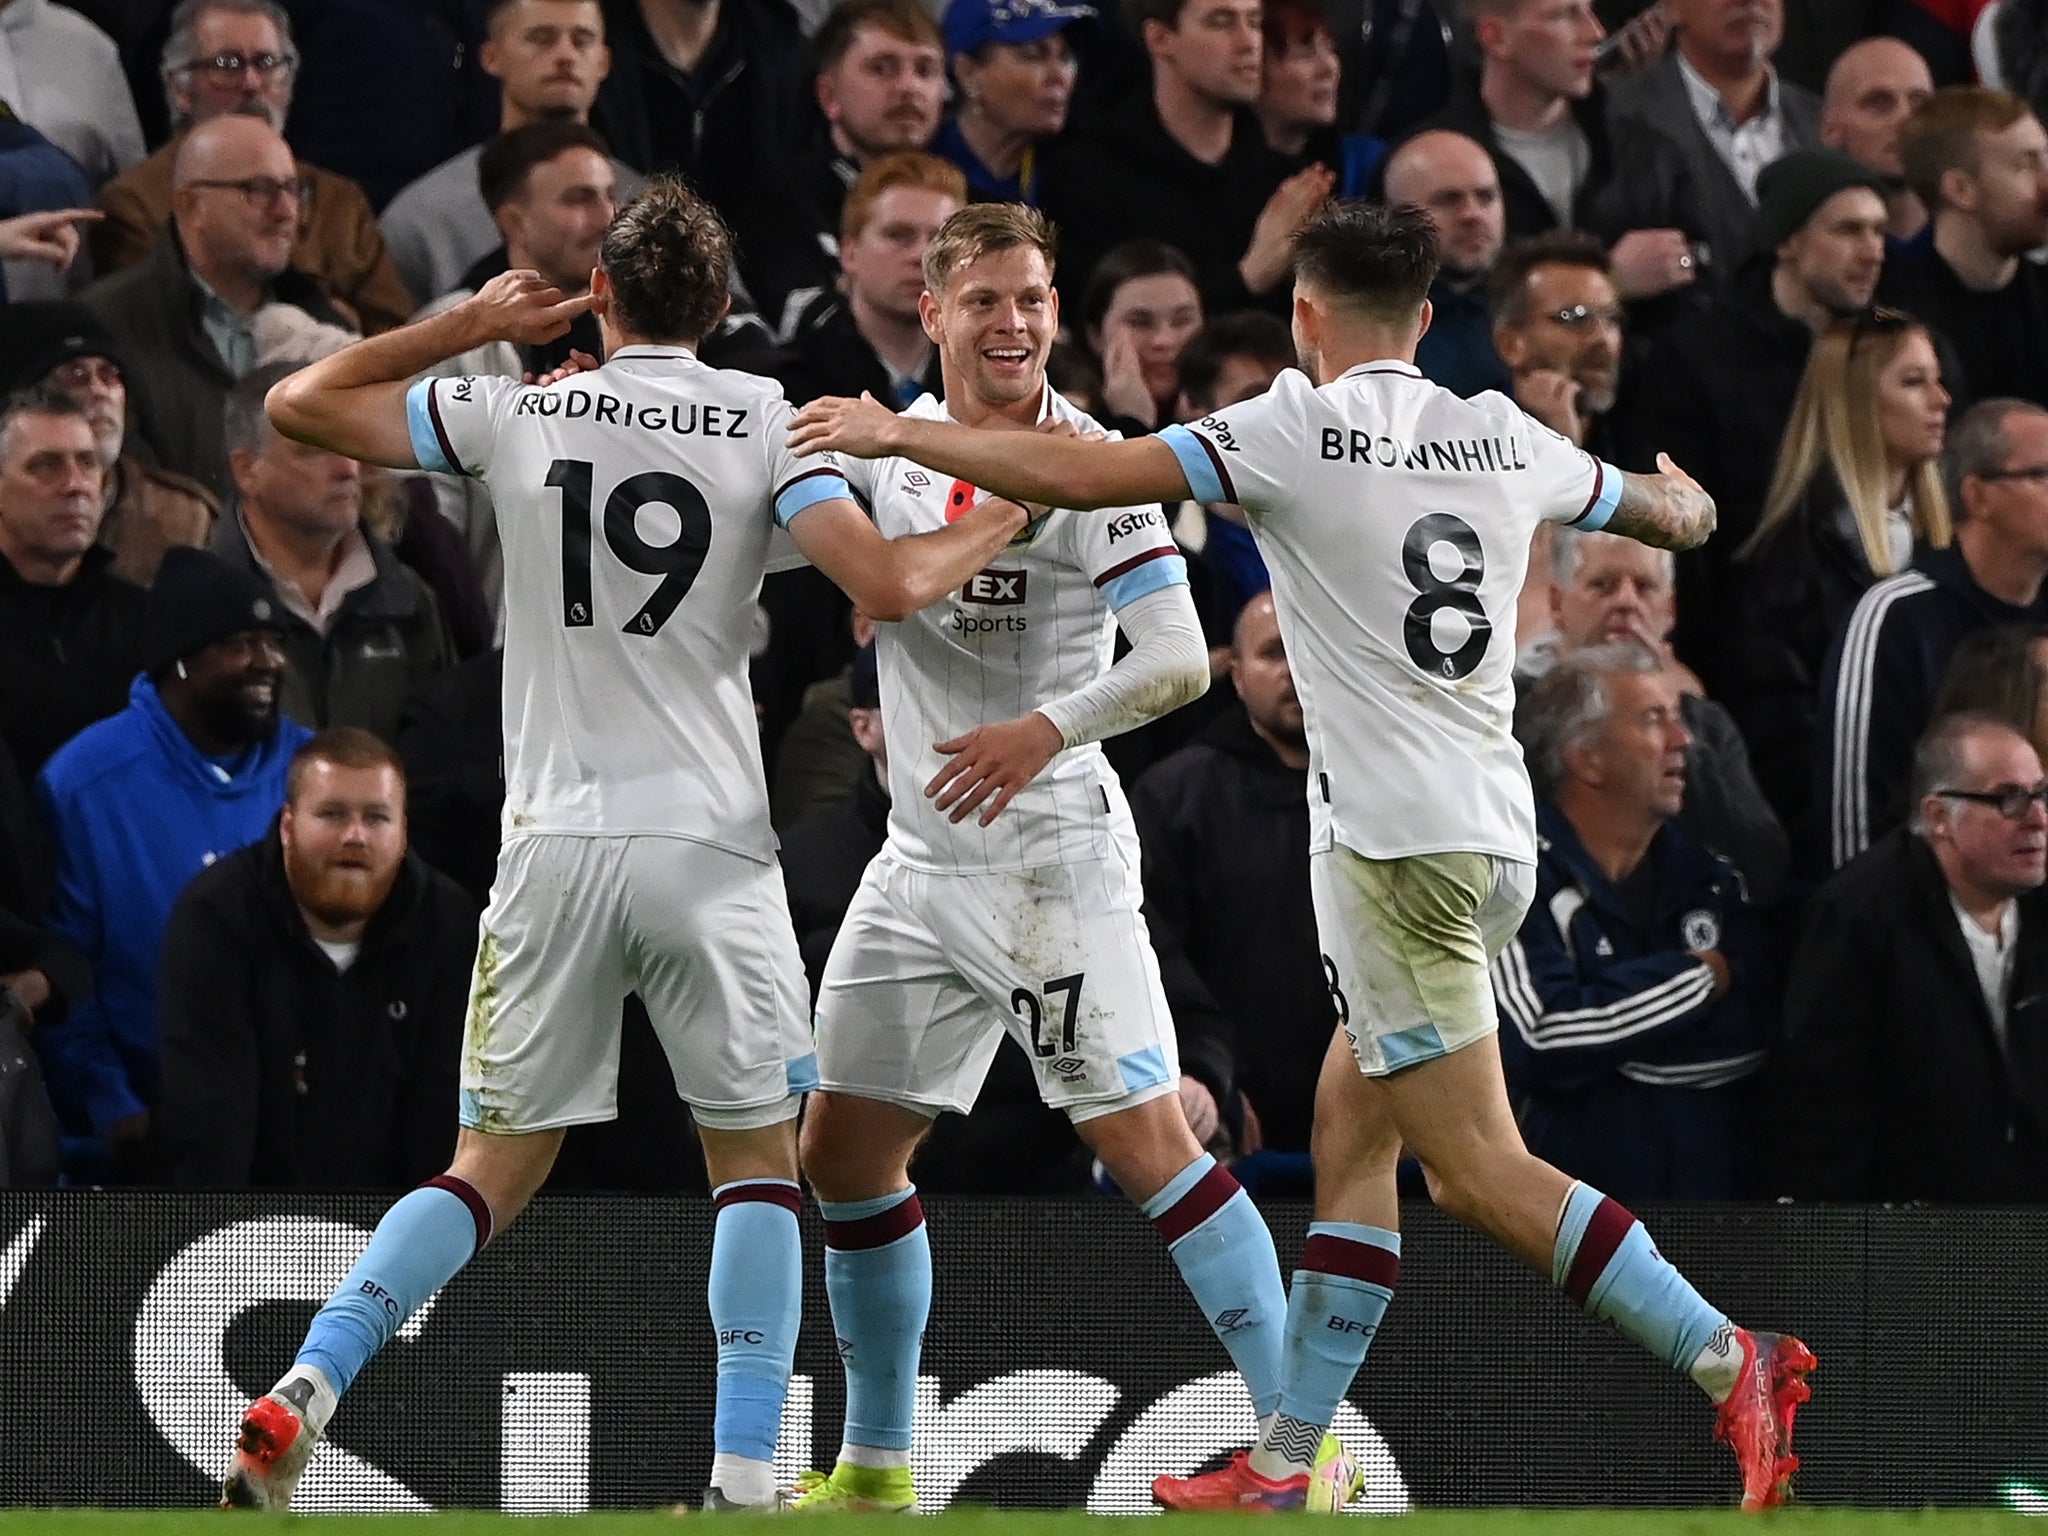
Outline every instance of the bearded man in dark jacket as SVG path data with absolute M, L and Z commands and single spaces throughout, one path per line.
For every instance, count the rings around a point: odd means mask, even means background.
M 404 1189 L 440 1171 L 453 1151 L 464 1014 L 476 938 L 476 908 L 458 886 L 406 850 L 403 772 L 394 753 L 369 732 L 347 727 L 315 736 L 292 761 L 287 802 L 270 836 L 209 866 L 182 893 L 169 921 L 159 979 L 164 1091 L 159 1121 L 171 1183 L 208 1188 Z

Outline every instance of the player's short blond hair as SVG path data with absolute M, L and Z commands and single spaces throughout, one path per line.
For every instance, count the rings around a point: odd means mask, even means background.
M 1056 260 L 1056 233 L 1051 223 L 1038 211 L 1019 203 L 976 203 L 956 211 L 941 226 L 927 248 L 922 264 L 927 288 L 935 297 L 942 297 L 953 275 L 962 267 L 985 256 L 1021 246 L 1031 246 L 1043 254 L 1049 270 Z

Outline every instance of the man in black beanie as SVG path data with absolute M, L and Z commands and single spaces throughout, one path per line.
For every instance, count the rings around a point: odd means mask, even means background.
M 127 709 L 84 730 L 50 760 L 37 781 L 37 799 L 57 860 L 57 893 L 48 926 L 86 954 L 96 975 L 94 991 L 73 1002 L 66 1019 L 37 1031 L 36 1043 L 59 1117 L 71 1134 L 104 1139 L 103 1165 L 72 1168 L 81 1177 L 151 1180 L 146 1138 L 158 1088 L 157 974 L 165 924 L 176 897 L 199 870 L 263 836 L 285 799 L 287 764 L 310 732 L 278 715 L 277 694 L 284 666 L 277 609 L 257 579 L 204 552 L 180 547 L 168 551 L 147 605 L 143 633 L 143 672 L 133 683 Z
M 1758 178 L 1757 251 L 1725 288 L 1657 339 L 1631 378 L 1613 422 L 1623 467 L 1650 466 L 1659 450 L 1674 455 L 1716 499 L 1720 525 L 1709 544 L 1679 557 L 1676 651 L 1719 699 L 1730 680 L 1717 662 L 1730 617 L 1727 566 L 1759 519 L 1786 421 L 1814 338 L 1831 323 L 1869 307 L 1886 260 L 1884 182 L 1877 172 L 1834 150 L 1808 149 L 1787 154 L 1764 168 Z
M 127 384 L 123 362 L 113 335 L 92 311 L 73 301 L 49 301 L 0 305 L 0 395 L 28 389 L 45 389 L 77 401 L 91 422 L 104 474 L 103 515 L 97 542 L 113 555 L 112 574 L 146 588 L 154 578 L 166 549 L 173 545 L 204 546 L 219 510 L 218 500 L 200 482 L 157 466 L 127 434 Z

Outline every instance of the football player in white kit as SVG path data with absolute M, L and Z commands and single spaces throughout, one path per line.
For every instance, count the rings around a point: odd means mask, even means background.
M 1383 1316 L 1399 1271 L 1395 1167 L 1404 1145 L 1423 1162 L 1437 1204 L 1494 1236 L 1586 1307 L 1691 1376 L 1719 1405 L 1715 1433 L 1735 1448 L 1750 1509 L 1780 1502 L 1796 1465 L 1789 1438 L 1814 1357 L 1795 1339 L 1740 1329 L 1698 1296 L 1622 1206 L 1531 1156 L 1522 1144 L 1502 1082 L 1489 962 L 1514 935 L 1533 891 L 1535 842 L 1532 792 L 1510 729 L 1515 606 L 1533 533 L 1543 520 L 1625 533 L 1661 547 L 1692 548 L 1713 530 L 1712 500 L 1665 459 L 1657 476 L 1628 475 L 1587 455 L 1494 392 L 1465 401 L 1422 378 L 1412 362 L 1437 264 L 1435 232 L 1421 209 L 1348 203 L 1327 208 L 1298 238 L 1293 326 L 1303 370 L 1283 372 L 1266 395 L 1147 439 L 1119 443 L 1036 441 L 886 413 L 870 402 L 818 401 L 797 415 L 797 446 L 904 458 L 1009 494 L 1074 508 L 1186 499 L 1243 504 L 1268 569 L 1309 732 L 1313 896 L 1330 988 L 1341 1024 L 1320 1079 L 1314 1131 L 1315 1219 L 1289 1301 L 1282 1406 L 1247 1461 L 1198 1478 L 1160 1478 L 1154 1493 L 1172 1507 L 1269 1506 L 1273 1490 L 1305 1474 Z
M 1052 510 L 950 598 L 877 633 L 891 800 L 887 839 L 849 908 L 822 978 L 817 1013 L 820 1091 L 812 1095 L 802 1136 L 803 1164 L 825 1216 L 827 1287 L 848 1389 L 843 1447 L 833 1471 L 799 1479 L 797 1509 L 908 1509 L 916 1502 L 909 1462 L 920 1344 L 933 1286 L 929 1242 L 908 1164 L 937 1113 L 970 1109 L 1005 1031 L 1028 1053 L 1046 1103 L 1062 1110 L 1164 1237 L 1197 1302 L 1240 1370 L 1262 1422 L 1277 1412 L 1285 1299 L 1270 1233 L 1238 1183 L 1193 1138 L 1183 1109 L 1177 1047 L 1143 918 L 1135 827 L 1116 776 L 1096 743 L 1193 700 L 1208 684 L 1208 656 L 1178 550 L 1157 505 L 1131 505 L 1105 515 Z M 922 316 L 940 356 L 946 399 L 920 398 L 909 416 L 993 427 L 1021 441 L 1046 442 L 1034 427 L 1096 433 L 1096 424 L 1048 387 L 1043 369 L 1059 324 L 1049 227 L 1021 204 L 977 204 L 953 214 L 927 248 Z M 898 458 L 846 466 L 884 534 L 903 537 L 943 526 L 983 493 Z M 1326 1506 L 1349 1499 L 1358 1475 L 1335 1442 L 1309 1474 Z M 1119 625 L 1132 649 L 1110 664 Z
M 795 461 L 784 443 L 791 409 L 772 381 L 703 366 L 692 350 L 724 314 L 732 238 L 716 214 L 678 180 L 662 180 L 621 211 L 606 234 L 588 297 L 569 301 L 531 272 L 507 272 L 456 309 L 351 347 L 281 382 L 268 400 L 272 420 L 285 434 L 382 465 L 475 475 L 487 483 L 501 523 L 506 583 L 504 840 L 476 960 L 464 1046 L 459 1143 L 451 1169 L 393 1205 L 354 1268 L 315 1318 L 291 1372 L 244 1414 L 222 1502 L 284 1508 L 339 1397 L 376 1350 L 526 1204 L 548 1173 L 567 1126 L 614 1118 L 622 1000 L 639 992 L 700 1130 L 716 1208 L 708 1299 L 719 1358 L 710 1507 L 776 1505 L 772 1460 L 800 1314 L 796 1113 L 816 1078 L 801 966 L 776 862 L 747 665 L 756 598 L 778 526 L 870 614 L 897 620 L 967 580 L 1028 521 L 1024 507 L 994 500 L 930 535 L 891 544 L 876 531 L 830 460 Z M 540 387 L 504 378 L 413 378 L 434 364 L 487 342 L 551 340 L 585 306 L 599 316 L 605 365 Z

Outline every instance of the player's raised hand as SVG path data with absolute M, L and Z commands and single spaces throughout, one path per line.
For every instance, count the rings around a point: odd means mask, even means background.
M 579 349 L 572 349 L 567 359 L 557 367 L 541 374 L 526 373 L 521 380 L 525 384 L 544 387 L 579 373 L 593 371 L 600 366 L 598 359 Z
M 892 451 L 886 437 L 897 415 L 865 392 L 857 401 L 843 397 L 820 397 L 801 408 L 793 418 L 787 445 L 800 457 L 830 450 L 861 458 L 881 457 Z
M 558 338 L 566 331 L 573 320 L 591 307 L 590 294 L 568 297 L 533 270 L 516 268 L 493 277 L 463 304 L 486 339 L 535 346 Z
M 1014 720 L 980 726 L 957 738 L 936 744 L 935 750 L 952 755 L 924 789 L 927 797 L 956 824 L 964 820 L 988 801 L 978 824 L 989 826 L 1020 790 L 1039 774 L 1064 745 L 1060 732 L 1045 715 L 1034 711 Z

